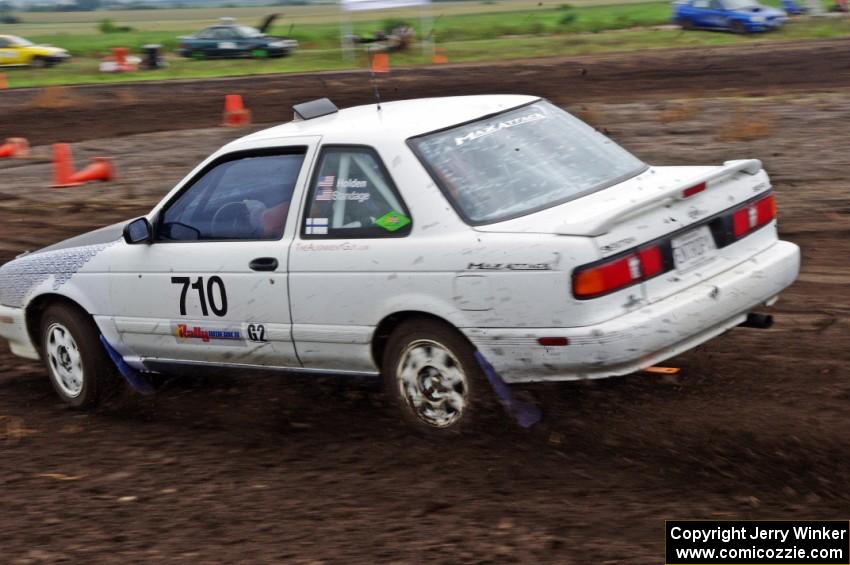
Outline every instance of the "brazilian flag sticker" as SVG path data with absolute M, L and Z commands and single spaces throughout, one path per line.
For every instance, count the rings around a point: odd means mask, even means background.
M 406 226 L 411 223 L 411 220 L 405 215 L 395 211 L 391 211 L 376 220 L 375 219 L 375 224 L 391 232 L 393 232 Z

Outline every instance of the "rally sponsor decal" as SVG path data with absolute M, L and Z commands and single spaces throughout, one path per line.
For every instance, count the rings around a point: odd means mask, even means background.
M 199 325 L 179 322 L 173 322 L 172 327 L 173 333 L 179 343 L 190 343 L 194 342 L 205 343 L 214 343 L 220 345 L 240 345 L 244 344 L 244 337 L 240 327 L 226 326 L 227 327 Z
M 299 251 L 311 252 L 326 251 L 365 251 L 370 249 L 370 245 L 345 241 L 347 242 L 335 243 L 306 243 L 298 242 L 295 248 Z
M 406 226 L 411 223 L 411 220 L 405 215 L 393 210 L 384 215 L 376 220 L 375 219 L 375 224 L 388 231 L 393 232 Z
M 500 271 L 532 271 L 551 270 L 551 267 L 549 263 L 490 263 L 483 262 L 479 263 L 469 263 L 466 270 Z
M 520 125 L 545 119 L 546 117 L 543 113 L 539 112 L 529 114 L 512 119 L 496 123 L 492 123 L 482 128 L 477 129 L 461 137 L 455 137 L 456 146 L 460 146 L 468 142 L 473 141 L 500 131 Z

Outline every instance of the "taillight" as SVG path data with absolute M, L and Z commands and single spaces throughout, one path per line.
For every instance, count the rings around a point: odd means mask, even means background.
M 576 299 L 587 299 L 599 297 L 647 280 L 676 268 L 672 245 L 672 241 L 680 232 L 697 229 L 698 225 L 709 225 L 717 249 L 731 244 L 773 221 L 776 216 L 776 204 L 774 195 L 769 193 L 758 197 L 737 208 L 729 209 L 700 224 L 689 226 L 678 232 L 666 235 L 640 247 L 624 251 L 615 257 L 582 266 L 575 269 L 572 279 L 573 293 Z M 691 196 L 705 189 L 704 183 L 692 187 L 683 191 L 683 197 Z
M 771 194 L 738 210 L 733 214 L 732 225 L 735 238 L 739 238 L 771 222 L 776 216 L 776 206 L 774 196 Z
M 653 245 L 619 257 L 615 259 L 578 268 L 573 272 L 573 292 L 575 297 L 579 299 L 585 299 L 598 297 L 627 287 L 649 279 L 665 271 L 665 266 L 662 251 L 660 245 Z

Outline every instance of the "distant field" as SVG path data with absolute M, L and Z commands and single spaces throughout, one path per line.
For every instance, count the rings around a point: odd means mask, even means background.
M 0 33 L 12 33 L 66 48 L 74 55 L 73 63 L 45 70 L 11 69 L 4 71 L 11 87 L 172 78 L 184 78 L 339 69 L 365 65 L 362 53 L 359 61 L 345 60 L 339 48 L 339 9 L 334 6 L 302 6 L 128 11 L 103 11 L 83 13 L 22 13 L 25 23 L 0 26 Z M 419 9 L 358 13 L 351 26 L 356 33 L 370 34 L 390 20 L 403 20 L 418 28 L 433 26 L 438 45 L 444 48 L 451 62 L 559 55 L 590 52 L 723 44 L 753 41 L 757 38 L 714 32 L 684 32 L 666 27 L 671 13 L 670 2 L 631 2 L 608 5 L 604 0 L 580 0 L 571 3 L 507 0 L 482 3 L 466 2 L 433 4 L 430 19 L 423 20 Z M 97 60 L 117 45 L 137 50 L 146 43 L 160 43 L 168 54 L 177 46 L 177 36 L 192 33 L 226 15 L 236 17 L 240 22 L 253 24 L 275 10 L 282 14 L 271 34 L 293 36 L 301 47 L 292 57 L 280 60 L 187 61 L 170 55 L 168 70 L 119 76 L 97 73 Z M 783 30 L 757 37 L 763 41 L 850 36 L 850 18 L 831 17 L 791 21 Z M 392 56 L 394 65 L 428 64 L 430 56 L 415 48 L 409 53 Z M 123 33 L 99 33 L 96 23 L 107 17 L 117 25 L 131 26 L 134 31 Z
M 279 13 L 282 20 L 299 24 L 338 24 L 340 16 L 339 5 L 329 5 L 196 8 L 148 10 L 103 10 L 95 12 L 39 13 L 21 13 L 24 23 L 12 26 L 23 34 L 66 33 L 88 33 L 94 30 L 95 22 L 105 17 L 128 25 L 138 24 L 148 28 L 152 26 L 159 30 L 183 30 L 213 23 L 223 16 L 234 17 L 246 23 L 254 22 L 271 13 Z M 441 2 L 432 5 L 430 9 L 434 16 L 526 11 L 530 12 L 551 10 L 567 3 L 576 7 L 607 4 L 621 4 L 642 3 L 646 0 L 574 0 L 567 2 L 562 1 L 510 0 L 488 0 L 480 2 Z M 351 12 L 351 19 L 355 21 L 367 21 L 386 18 L 405 18 L 418 19 L 422 9 L 415 7 L 395 10 L 383 10 L 379 12 Z M 0 30 L 5 28 L 0 23 Z

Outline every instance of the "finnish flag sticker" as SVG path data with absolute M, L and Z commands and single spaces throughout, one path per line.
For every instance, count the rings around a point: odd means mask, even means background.
M 310 235 L 311 234 L 319 235 L 320 234 L 328 234 L 328 218 L 307 218 L 306 223 L 306 234 Z

